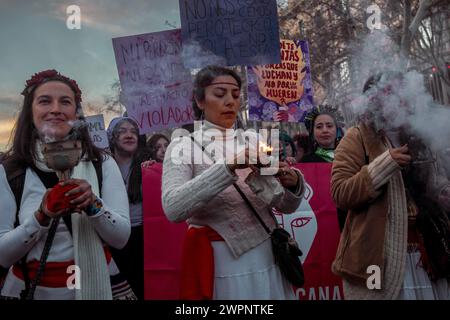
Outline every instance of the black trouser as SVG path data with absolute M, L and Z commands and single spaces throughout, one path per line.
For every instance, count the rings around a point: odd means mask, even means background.
M 122 275 L 126 278 L 135 294 L 139 300 L 144 300 L 144 262 L 143 239 L 143 225 L 135 227 L 132 227 L 130 237 L 125 247 L 119 250 L 111 248 L 111 253 Z

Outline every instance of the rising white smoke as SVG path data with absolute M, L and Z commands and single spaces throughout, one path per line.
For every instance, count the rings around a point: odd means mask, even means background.
M 88 126 L 87 122 L 84 120 L 77 120 L 75 121 L 68 121 L 68 125 L 72 128 L 71 129 L 68 134 L 62 139 L 57 136 L 57 132 L 53 126 L 44 123 L 42 127 L 39 131 L 39 135 L 42 142 L 47 143 L 52 143 L 58 141 L 81 139 L 81 129 Z
M 183 42 L 182 55 L 183 62 L 186 68 L 194 69 L 204 67 L 210 65 L 215 65 L 226 66 L 226 60 L 224 57 L 218 56 L 213 53 L 200 45 L 196 40 L 191 40 L 188 42 Z
M 414 70 L 408 69 L 408 59 L 401 56 L 399 47 L 390 39 L 388 35 L 380 31 L 375 31 L 366 37 L 359 46 L 354 46 L 355 62 L 351 70 L 353 99 L 351 106 L 353 111 L 358 117 L 372 111 L 377 106 L 371 101 L 375 95 L 383 106 L 382 111 L 382 121 L 375 120 L 377 129 L 397 128 L 402 126 L 410 128 L 410 132 L 424 141 L 432 151 L 441 155 L 450 155 L 450 108 L 437 104 L 427 90 L 425 83 L 425 76 Z M 380 74 L 384 74 L 381 78 L 376 87 L 363 94 L 363 86 L 369 76 Z M 389 75 L 401 73 L 401 84 L 392 80 Z M 450 161 L 442 161 L 450 174 Z M 383 94 L 383 88 L 390 87 L 390 94 Z
M 444 150 L 450 147 L 450 109 L 434 102 L 432 97 L 426 89 L 424 76 L 418 72 L 407 68 L 407 59 L 401 56 L 399 49 L 385 33 L 377 31 L 372 33 L 362 42 L 362 46 L 358 47 L 358 52 L 352 72 L 354 98 L 351 109 L 359 116 L 364 114 L 375 106 L 368 99 L 377 89 L 386 87 L 388 84 L 391 88 L 392 94 L 382 95 L 383 115 L 387 121 L 381 125 L 391 127 L 407 126 L 412 128 L 414 134 L 425 141 L 433 150 Z M 382 76 L 375 90 L 369 90 L 366 94 L 362 93 L 364 83 L 370 76 L 381 73 L 402 73 L 402 84 L 392 83 L 390 77 Z M 402 104 L 409 107 L 401 107 Z

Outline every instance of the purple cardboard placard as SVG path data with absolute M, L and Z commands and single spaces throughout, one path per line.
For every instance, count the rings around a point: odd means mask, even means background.
M 313 89 L 310 68 L 310 63 L 308 45 L 306 41 L 280 40 L 281 55 L 282 61 L 280 64 L 271 64 L 249 67 L 247 68 L 248 82 L 249 120 L 262 121 L 299 122 L 303 122 L 307 112 L 313 108 Z
M 276 0 L 179 0 L 180 13 L 185 65 L 189 68 L 200 68 L 210 64 L 227 65 L 254 65 L 280 62 L 279 43 L 279 27 Z
M 113 39 L 113 45 L 119 77 L 122 89 L 122 97 L 127 110 L 128 116 L 136 120 L 140 128 L 140 134 L 156 132 L 162 129 L 176 127 L 193 122 L 192 99 L 192 81 L 190 73 L 183 65 L 181 57 L 182 50 L 181 39 L 181 33 L 179 29 L 166 31 L 122 37 Z

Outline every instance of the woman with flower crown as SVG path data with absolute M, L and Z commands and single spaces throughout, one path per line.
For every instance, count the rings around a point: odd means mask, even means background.
M 3 298 L 50 299 L 112 299 L 108 246 L 120 248 L 126 244 L 130 234 L 129 210 L 126 191 L 116 162 L 92 144 L 86 126 L 77 129 L 82 148 L 82 159 L 73 169 L 69 179 L 59 182 L 56 172 L 48 167 L 43 157 L 44 142 L 65 140 L 74 133 L 73 123 L 83 119 L 81 104 L 81 91 L 75 81 L 62 75 L 55 70 L 47 70 L 38 73 L 25 83 L 23 106 L 16 124 L 11 147 L 6 153 L 0 167 L 0 265 L 7 273 L 0 294 Z M 14 183 L 22 175 L 23 191 L 18 195 Z M 16 203 L 16 196 L 22 196 L 20 201 Z M 54 233 L 53 241 L 48 237 Z M 103 177 L 98 179 L 97 172 Z

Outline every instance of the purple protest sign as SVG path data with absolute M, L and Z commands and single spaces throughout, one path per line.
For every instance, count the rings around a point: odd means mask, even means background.
M 280 62 L 279 47 L 279 26 L 276 0 L 179 0 L 184 57 L 185 65 L 190 68 L 200 68 L 209 64 L 230 65 L 254 65 Z
M 311 77 L 308 45 L 306 41 L 280 40 L 281 64 L 271 64 L 249 67 L 247 68 L 248 82 L 249 120 L 264 121 L 302 122 L 307 112 L 313 108 L 313 89 Z
M 167 128 L 178 127 L 184 124 L 192 123 L 194 119 L 191 105 L 192 89 L 192 81 L 190 73 L 183 65 L 181 57 L 182 50 L 180 29 L 116 38 L 112 40 L 122 91 L 122 97 L 129 117 L 134 118 L 139 125 L 141 134 L 154 132 Z

